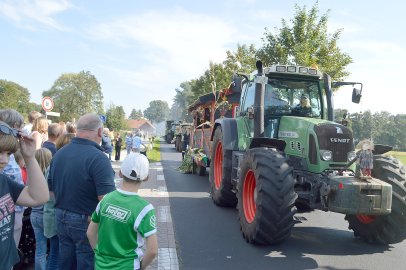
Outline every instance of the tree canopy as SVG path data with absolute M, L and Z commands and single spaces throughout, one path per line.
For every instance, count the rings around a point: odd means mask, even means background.
M 54 110 L 61 113 L 61 120 L 66 121 L 72 121 L 78 118 L 85 113 L 94 112 L 99 114 L 103 114 L 103 96 L 100 85 L 95 76 L 88 71 L 82 71 L 78 73 L 66 73 L 61 75 L 54 83 L 50 90 L 43 92 L 43 96 L 50 96 L 54 101 Z
M 258 56 L 266 65 L 277 64 L 288 64 L 308 66 L 312 66 L 316 65 L 320 70 L 329 74 L 333 80 L 341 81 L 350 74 L 345 68 L 352 62 L 352 58 L 347 54 L 341 51 L 337 44 L 343 29 L 338 29 L 329 35 L 327 26 L 329 10 L 319 17 L 318 1 L 308 12 L 306 6 L 301 7 L 296 4 L 294 17 L 290 20 L 291 24 L 290 26 L 285 19 L 282 19 L 282 25 L 280 29 L 275 28 L 275 33 L 266 28 L 263 39 L 263 47 L 258 50 Z
M 0 80 L 0 108 L 3 109 L 7 108 L 14 109 L 22 113 L 27 113 L 27 105 L 30 99 L 30 94 L 28 90 L 20 85 L 16 83 L 10 81 L 4 80 Z
M 158 100 L 154 100 L 149 103 L 149 107 L 144 111 L 144 116 L 151 121 L 157 123 L 161 122 L 167 119 L 167 118 L 169 114 L 169 107 L 167 102 L 166 101 Z
M 106 112 L 106 127 L 110 129 L 108 130 L 113 130 L 117 131 L 122 130 L 127 128 L 127 123 L 125 118 L 125 114 L 124 110 L 122 106 L 117 106 L 113 104 L 110 104 L 110 105 Z
M 143 117 L 143 113 L 142 113 L 141 109 L 137 110 L 136 109 L 132 109 L 131 113 L 130 114 L 129 119 L 138 120 L 136 119 L 141 119 Z

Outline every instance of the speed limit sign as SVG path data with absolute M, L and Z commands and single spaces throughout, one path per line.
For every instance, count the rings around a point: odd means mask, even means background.
M 54 105 L 54 103 L 52 99 L 53 98 L 48 97 L 44 97 L 42 100 L 42 109 L 43 107 L 44 111 L 49 112 L 53 109 Z

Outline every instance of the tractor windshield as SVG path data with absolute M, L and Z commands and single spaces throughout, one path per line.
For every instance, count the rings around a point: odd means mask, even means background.
M 264 100 L 265 118 L 272 118 L 287 115 L 316 118 L 321 118 L 322 110 L 321 98 L 319 88 L 319 83 L 316 81 L 304 81 L 280 79 L 269 79 L 268 83 L 266 86 Z

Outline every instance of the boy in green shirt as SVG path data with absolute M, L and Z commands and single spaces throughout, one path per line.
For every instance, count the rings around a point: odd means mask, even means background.
M 89 241 L 95 252 L 95 269 L 145 269 L 153 260 L 157 256 L 158 246 L 156 232 L 157 232 L 155 211 L 152 205 L 137 194 L 139 187 L 143 181 L 148 180 L 149 166 L 148 160 L 144 155 L 137 153 L 132 153 L 126 157 L 121 166 L 120 175 L 123 179 L 122 187 L 108 194 L 101 200 L 92 216 L 92 220 L 88 228 L 87 233 Z

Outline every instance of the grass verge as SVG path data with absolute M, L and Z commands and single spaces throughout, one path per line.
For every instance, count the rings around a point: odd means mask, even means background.
M 151 150 L 147 152 L 147 156 L 149 160 L 151 163 L 156 162 L 162 161 L 161 160 L 161 156 L 159 148 L 160 148 L 160 143 L 159 139 L 155 139 L 153 142 L 153 146 L 152 150 Z
M 406 152 L 391 151 L 386 154 L 394 157 L 398 159 L 402 162 L 402 164 L 406 165 Z

